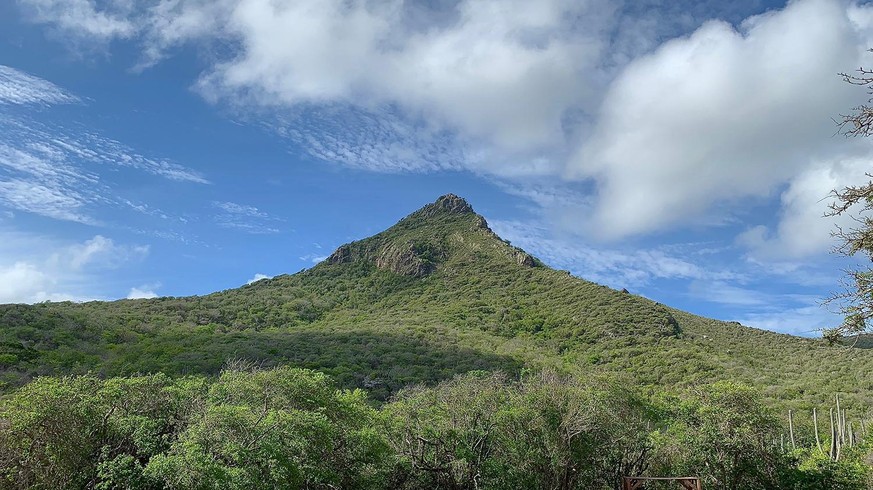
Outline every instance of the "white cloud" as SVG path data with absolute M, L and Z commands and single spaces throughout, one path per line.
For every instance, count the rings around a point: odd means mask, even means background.
M 298 257 L 302 261 L 307 261 L 316 264 L 328 258 L 328 255 L 317 253 L 311 253 Z
M 62 11 L 63 3 L 47 0 L 21 0 L 26 6 L 52 5 L 31 19 L 82 36 L 91 35 L 97 42 L 134 35 L 144 49 L 139 68 L 154 64 L 175 47 L 189 42 L 198 45 L 222 44 L 224 55 L 195 84 L 207 99 L 244 107 L 278 108 L 285 115 L 289 108 L 302 110 L 289 126 L 287 116 L 278 124 L 294 137 L 304 140 L 313 130 L 305 116 L 319 117 L 322 108 L 339 105 L 346 114 L 375 114 L 375 136 L 368 126 L 361 135 L 352 124 L 328 124 L 328 134 L 320 135 L 311 151 L 320 157 L 379 170 L 453 165 L 421 153 L 461 145 L 464 164 L 491 173 L 514 175 L 543 171 L 523 164 L 534 159 L 549 161 L 548 171 L 555 174 L 560 164 L 554 154 L 562 152 L 570 132 L 567 123 L 581 110 L 593 110 L 606 79 L 600 71 L 609 38 L 625 38 L 623 25 L 616 24 L 616 5 L 604 0 L 549 0 L 535 3 L 522 0 L 466 0 L 453 4 L 423 4 L 393 0 L 383 2 L 328 0 L 273 2 L 266 0 L 159 0 L 124 12 L 114 4 L 95 9 L 91 2 L 70 3 L 71 16 Z M 108 18 L 123 21 L 125 29 L 101 31 L 92 27 Z M 395 113 L 394 121 L 384 124 L 385 111 Z
M 20 261 L 0 268 L 0 303 L 35 302 L 39 301 L 48 294 L 45 292 L 53 286 L 53 281 L 43 272 L 37 269 L 35 265 Z
M 147 245 L 136 245 L 132 246 L 116 245 L 113 240 L 100 235 L 97 235 L 81 244 L 70 245 L 63 254 L 54 256 L 55 260 L 67 262 L 72 270 L 80 270 L 84 267 L 113 268 L 133 260 L 139 260 L 148 255 L 151 248 Z
M 110 40 L 117 37 L 127 37 L 133 34 L 136 30 L 135 26 L 124 17 L 130 12 L 131 2 L 122 0 L 113 0 L 102 2 L 101 9 L 94 0 L 27 0 L 19 3 L 25 6 L 32 21 L 52 24 L 65 34 L 69 34 L 98 39 L 102 41 Z
M 96 221 L 81 210 L 85 204 L 85 198 L 74 190 L 70 189 L 64 189 L 54 185 L 44 185 L 37 183 L 14 179 L 7 181 L 0 181 L 0 203 L 15 210 L 28 212 L 56 219 L 72 221 L 88 224 L 96 224 Z
M 724 281 L 704 281 L 696 280 L 689 284 L 688 291 L 694 298 L 712 303 L 735 306 L 748 307 L 756 307 L 771 304 L 773 298 L 765 294 L 758 290 L 745 288 L 734 285 Z
M 268 279 L 270 279 L 274 276 L 269 276 L 264 274 L 258 273 L 256 273 L 253 278 L 252 278 L 245 283 L 247 284 L 251 284 L 261 280 Z
M 780 246 L 795 257 L 818 253 L 826 241 L 817 223 L 815 235 L 796 232 L 811 222 L 810 175 L 820 171 L 849 175 L 840 168 L 870 152 L 863 144 L 833 137 L 832 117 L 864 100 L 865 92 L 841 82 L 835 73 L 870 63 L 865 51 L 873 42 L 873 7 L 840 0 L 794 0 L 784 8 L 741 20 L 736 13 L 761 8 L 755 3 L 696 2 L 639 7 L 600 0 L 465 0 L 435 3 L 355 0 L 303 0 L 280 2 L 265 0 L 156 0 L 152 2 L 21 0 L 32 20 L 99 42 L 129 37 L 143 49 L 138 68 L 153 65 L 185 44 L 209 51 L 211 63 L 193 84 L 207 100 L 227 104 L 307 148 L 317 158 L 376 171 L 424 171 L 465 169 L 500 180 L 543 207 L 564 227 L 587 230 L 590 238 L 615 238 L 689 226 L 724 226 L 746 202 L 773 202 L 781 190 L 782 222 L 747 232 L 741 239 L 761 258 Z M 562 178 L 588 185 L 567 185 L 578 197 L 559 200 L 542 190 Z M 252 232 L 276 232 L 276 227 L 225 218 L 220 225 Z M 532 176 L 546 183 L 535 191 L 526 183 Z M 702 22 L 707 15 L 729 19 Z M 197 180 L 181 170 L 181 179 Z
M 106 292 L 102 290 L 96 277 L 97 273 L 108 268 L 115 269 L 144 258 L 148 253 L 148 247 L 140 245 L 118 245 L 108 238 L 98 235 L 81 243 L 62 243 L 45 237 L 2 229 L 0 233 L 0 303 L 32 303 L 44 301 L 84 301 L 105 297 Z
M 870 171 L 870 156 L 841 159 L 818 164 L 802 172 L 791 180 L 789 187 L 781 194 L 782 215 L 776 229 L 772 231 L 765 226 L 759 225 L 746 230 L 738 238 L 739 243 L 749 247 L 753 258 L 760 260 L 794 260 L 827 250 L 835 244 L 831 234 L 837 226 L 849 227 L 858 225 L 852 221 L 851 211 L 843 216 L 825 219 L 824 215 L 828 210 L 828 204 L 834 201 L 829 196 L 832 190 L 863 182 L 867 178 L 865 173 Z
M 214 207 L 221 211 L 214 216 L 215 223 L 224 228 L 234 229 L 254 234 L 272 234 L 281 231 L 273 225 L 278 219 L 260 210 L 256 207 L 249 205 L 245 205 L 232 202 L 222 202 L 216 201 L 212 203 Z
M 586 279 L 618 288 L 638 289 L 657 279 L 708 280 L 733 280 L 742 279 L 742 275 L 735 272 L 703 266 L 690 261 L 687 256 L 683 257 L 678 256 L 665 247 L 647 249 L 621 250 L 591 246 L 572 236 L 553 236 L 550 231 L 534 224 L 514 221 L 488 220 L 490 227 L 500 236 L 510 240 L 513 245 L 518 246 L 539 257 L 552 267 L 566 269 Z
M 257 208 L 249 205 L 243 205 L 231 202 L 214 202 L 215 207 L 216 207 L 227 213 L 240 216 L 244 216 L 254 218 L 265 218 L 269 216 Z
M 598 184 L 593 226 L 615 237 L 658 230 L 704 215 L 717 202 L 769 196 L 777 187 L 810 168 L 816 162 L 842 152 L 853 145 L 841 138 L 831 138 L 835 131 L 831 117 L 864 99 L 865 93 L 840 81 L 834 74 L 862 64 L 866 38 L 841 2 L 826 0 L 802 0 L 789 3 L 785 9 L 746 19 L 737 31 L 724 21 L 709 21 L 688 37 L 668 41 L 653 53 L 632 61 L 612 84 L 601 109 L 595 131 L 567 169 L 573 178 L 594 178 Z
M 129 299 L 152 299 L 158 297 L 158 294 L 153 290 L 157 288 L 152 285 L 143 285 L 145 286 L 135 287 L 131 288 L 126 298 Z
M 748 314 L 737 319 L 742 323 L 756 328 L 805 336 L 818 336 L 823 329 L 833 328 L 843 322 L 839 315 L 829 312 L 824 308 L 818 305 L 801 306 Z
M 143 155 L 122 143 L 103 136 L 96 132 L 70 129 L 55 121 L 44 123 L 32 118 L 43 113 L 27 116 L 11 111 L 0 115 L 0 207 L 36 214 L 52 218 L 94 225 L 101 222 L 95 215 L 100 206 L 129 206 L 130 201 L 120 196 L 119 187 L 113 180 L 118 173 L 105 173 L 104 168 L 126 169 L 149 174 L 174 181 L 204 184 L 209 183 L 200 173 L 172 162 Z M 77 100 L 72 96 L 46 81 L 13 69 L 0 65 L 0 105 L 5 101 L 49 104 Z
M 602 15 L 588 2 L 555 1 L 539 2 L 483 0 L 459 2 L 452 23 L 415 30 L 404 24 L 404 5 L 400 2 L 303 1 L 279 3 L 256 0 L 238 0 L 219 32 L 238 40 L 241 48 L 234 58 L 219 64 L 199 81 L 198 88 L 210 99 L 239 98 L 268 106 L 341 101 L 366 108 L 397 104 L 409 115 L 427 114 L 426 125 L 448 128 L 469 139 L 512 151 L 551 146 L 563 141 L 562 120 L 567 109 L 586 101 L 588 79 L 580 75 L 595 63 L 603 45 L 597 35 Z M 574 28 L 566 20 L 583 18 L 592 29 Z
M 7 104 L 33 104 L 46 105 L 78 102 L 78 98 L 53 83 L 7 66 L 0 65 L 0 105 Z

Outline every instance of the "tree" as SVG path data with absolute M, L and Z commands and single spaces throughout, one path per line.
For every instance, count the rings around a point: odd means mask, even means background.
M 860 254 L 866 257 L 868 263 L 873 260 L 873 193 L 873 180 L 863 184 L 834 190 L 831 195 L 834 199 L 825 215 L 832 217 L 847 215 L 853 219 L 855 225 L 849 228 L 837 227 L 833 234 L 839 241 L 835 251 L 846 256 L 855 256 Z M 825 338 L 833 342 L 843 336 L 856 335 L 870 330 L 873 322 L 873 269 L 869 265 L 846 270 L 846 276 L 843 281 L 843 291 L 832 296 L 826 303 L 837 305 L 839 311 L 845 318 L 841 325 L 825 332 Z M 873 96 L 865 103 L 853 108 L 851 114 L 840 114 L 840 119 L 836 121 L 840 132 L 848 137 L 870 136 L 873 132 Z M 859 68 L 855 74 L 839 74 L 848 83 L 868 88 L 868 94 L 873 95 L 873 70 Z M 867 174 L 872 180 L 873 174 Z
M 225 370 L 210 387 L 201 413 L 178 437 L 166 452 L 152 457 L 145 468 L 144 476 L 161 482 L 163 488 L 173 489 L 330 488 L 383 488 L 382 476 L 383 460 L 389 448 L 374 428 L 375 410 L 368 406 L 365 392 L 338 390 L 326 375 L 302 369 L 280 367 L 267 370 Z
M 832 196 L 836 199 L 830 206 L 829 216 L 837 216 L 851 213 L 856 225 L 849 228 L 837 227 L 833 235 L 840 241 L 835 251 L 846 256 L 864 255 L 867 259 L 867 263 L 873 261 L 873 218 L 870 213 L 873 209 L 873 179 L 862 185 L 846 187 L 840 190 L 834 190 Z M 825 332 L 825 337 L 833 341 L 842 336 L 856 335 L 869 330 L 873 321 L 873 269 L 868 265 L 847 269 L 843 282 L 843 291 L 832 296 L 827 302 L 838 305 L 839 312 L 845 317 L 841 325 Z
M 764 489 L 786 488 L 780 484 L 779 475 L 785 463 L 779 445 L 780 426 L 773 413 L 765 406 L 761 396 L 755 389 L 731 382 L 721 382 L 700 388 L 699 393 L 668 403 L 673 413 L 665 429 L 656 438 L 655 474 L 698 475 L 703 479 L 704 487 L 734 490 L 751 488 Z

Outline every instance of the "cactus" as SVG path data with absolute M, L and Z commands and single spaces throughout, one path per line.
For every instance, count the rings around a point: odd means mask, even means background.
M 842 407 L 839 395 L 835 395 L 835 407 L 829 408 L 830 430 L 830 445 L 826 453 L 822 444 L 822 438 L 819 432 L 819 424 L 817 408 L 812 409 L 813 430 L 815 438 L 815 442 L 820 454 L 828 456 L 832 461 L 839 461 L 844 449 L 856 446 L 866 437 L 867 427 L 867 422 L 864 418 L 854 422 L 849 422 L 847 410 Z M 792 451 L 796 448 L 794 425 L 794 411 L 788 410 L 789 445 Z M 785 436 L 783 433 L 781 444 L 783 451 L 785 450 Z
M 834 422 L 835 421 L 834 417 L 833 408 L 829 409 L 830 414 L 831 430 L 831 447 L 829 453 L 830 459 L 836 461 L 839 457 L 839 435 L 837 427 Z

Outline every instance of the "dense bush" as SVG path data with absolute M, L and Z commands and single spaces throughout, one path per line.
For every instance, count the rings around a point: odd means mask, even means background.
M 456 377 L 435 386 L 407 388 L 379 409 L 373 408 L 363 391 L 338 389 L 325 374 L 286 367 L 259 369 L 237 365 L 214 378 L 156 375 L 103 379 L 92 376 L 40 377 L 5 397 L 0 405 L 0 488 L 189 489 L 328 488 L 549 489 L 619 489 L 621 475 L 690 474 L 702 476 L 707 489 L 869 489 L 865 445 L 855 446 L 836 463 L 807 448 L 786 453 L 778 444 L 779 424 L 754 389 L 724 382 L 678 395 L 645 396 L 622 383 L 596 379 L 582 380 L 546 372 L 515 377 L 478 371 Z

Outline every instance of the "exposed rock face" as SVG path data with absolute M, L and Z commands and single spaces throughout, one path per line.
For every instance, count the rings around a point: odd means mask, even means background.
M 445 251 L 442 246 L 425 242 L 415 243 L 410 242 L 403 244 L 386 243 L 376 249 L 363 249 L 352 244 L 341 246 L 326 259 L 326 263 L 335 264 L 349 263 L 358 260 L 368 261 L 375 264 L 378 268 L 399 274 L 417 277 L 423 277 L 433 272 L 441 261 L 445 259 Z
M 429 236 L 400 239 L 396 237 L 377 237 L 341 246 L 325 260 L 330 264 L 342 264 L 360 261 L 370 263 L 381 269 L 408 276 L 423 277 L 432 273 L 448 258 L 449 248 L 446 241 L 447 236 L 441 236 L 440 232 L 447 223 L 468 223 L 471 231 L 484 230 L 493 235 L 485 219 L 474 212 L 473 208 L 465 199 L 453 194 L 446 194 L 400 221 L 397 226 L 402 230 L 418 229 L 433 225 L 435 231 Z M 526 267 L 536 267 L 542 264 L 536 259 L 518 248 L 514 250 L 510 247 L 509 258 Z
M 429 218 L 443 213 L 456 214 L 475 214 L 471 205 L 465 199 L 453 194 L 447 194 L 437 199 L 435 202 L 424 207 L 410 216 L 422 218 Z
M 376 266 L 384 270 L 389 270 L 395 273 L 405 275 L 417 277 L 422 277 L 427 275 L 434 271 L 437 263 L 424 256 L 416 248 L 413 244 L 407 244 L 407 247 L 399 247 L 392 245 L 388 245 L 381 250 L 375 262 Z
M 486 230 L 490 232 L 491 230 L 485 218 L 480 215 L 476 215 L 475 227 L 477 228 Z
M 440 197 L 434 204 L 434 208 L 457 214 L 470 213 L 474 213 L 472 206 L 464 199 L 456 195 L 450 193 Z
M 332 264 L 338 264 L 351 262 L 353 260 L 353 256 L 351 248 L 348 244 L 341 246 L 326 259 L 326 262 Z
M 515 253 L 515 258 L 517 263 L 522 266 L 531 267 L 537 267 L 537 261 L 530 255 L 518 249 Z

